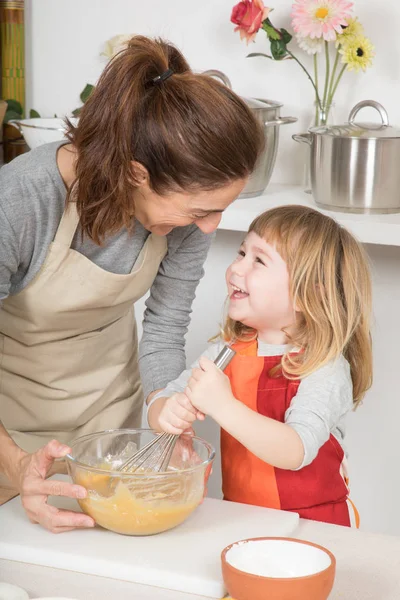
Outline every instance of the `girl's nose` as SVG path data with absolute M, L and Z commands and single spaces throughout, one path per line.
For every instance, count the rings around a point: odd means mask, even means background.
M 244 260 L 242 259 L 243 260 L 233 262 L 230 269 L 233 274 L 240 276 L 244 276 L 244 275 L 246 271 L 246 265 Z

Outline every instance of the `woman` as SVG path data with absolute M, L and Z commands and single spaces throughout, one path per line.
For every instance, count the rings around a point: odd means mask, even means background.
M 262 144 L 262 132 L 245 104 L 230 90 L 207 76 L 193 74 L 180 52 L 167 43 L 137 36 L 109 63 L 81 113 L 78 129 L 69 124 L 68 142 L 44 145 L 1 169 L 0 177 L 0 227 L 2 243 L 0 254 L 0 330 L 1 334 L 0 469 L 18 490 L 30 519 L 54 531 L 94 525 L 88 516 L 55 509 L 47 504 L 47 495 L 54 494 L 78 498 L 87 493 L 80 486 L 44 480 L 51 465 L 69 451 L 68 442 L 77 436 L 104 429 L 140 426 L 143 400 L 175 378 L 185 367 L 184 340 L 192 304 L 211 239 L 225 208 L 239 195 L 253 169 Z M 140 347 L 138 351 L 133 304 L 150 289 Z

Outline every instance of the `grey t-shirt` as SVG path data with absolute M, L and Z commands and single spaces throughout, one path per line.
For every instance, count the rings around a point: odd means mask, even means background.
M 56 162 L 56 155 L 62 141 L 41 146 L 17 158 L 0 169 L 0 299 L 16 294 L 28 284 L 40 270 L 56 232 L 65 207 L 66 189 Z M 206 235 L 195 225 L 175 228 L 167 237 L 168 252 L 161 265 L 146 302 L 139 362 L 145 397 L 155 389 L 163 387 L 172 379 L 178 376 L 185 366 L 184 338 L 190 321 L 191 308 L 197 285 L 203 274 L 203 266 L 213 235 Z M 133 235 L 124 229 L 107 239 L 103 246 L 99 246 L 86 237 L 82 242 L 78 228 L 71 247 L 88 258 L 101 268 L 116 274 L 130 273 L 149 232 L 136 220 Z
M 297 470 L 311 463 L 317 455 L 319 450 L 332 434 L 336 437 L 340 444 L 344 447 L 345 425 L 345 418 L 347 414 L 353 407 L 353 390 L 349 362 L 341 355 L 337 359 L 318 369 L 310 375 L 301 380 L 298 390 L 285 414 L 285 423 L 292 427 L 298 434 L 302 441 L 304 449 L 304 456 L 303 463 Z M 169 397 L 178 392 L 184 392 L 191 374 L 192 369 L 199 366 L 198 358 L 189 368 L 182 372 L 178 378 L 170 382 L 166 388 L 153 397 L 152 403 L 159 397 Z M 280 356 L 293 349 L 286 345 L 273 345 L 258 340 L 258 356 Z M 223 343 L 219 341 L 210 345 L 202 355 L 214 361 L 223 347 Z

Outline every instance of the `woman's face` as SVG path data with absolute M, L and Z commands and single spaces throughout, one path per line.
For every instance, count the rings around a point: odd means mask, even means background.
M 145 229 L 157 235 L 165 236 L 176 227 L 186 226 L 195 223 L 203 233 L 212 233 L 217 227 L 222 217 L 222 213 L 240 194 L 246 183 L 247 179 L 240 179 L 212 191 L 199 191 L 191 193 L 173 193 L 163 196 L 158 195 L 151 189 L 146 181 L 136 188 L 134 196 L 135 216 Z

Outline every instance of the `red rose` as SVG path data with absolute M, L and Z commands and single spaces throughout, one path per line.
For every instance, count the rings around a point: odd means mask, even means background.
M 234 32 L 239 31 L 241 39 L 246 39 L 247 43 L 253 40 L 261 27 L 263 22 L 268 16 L 270 9 L 265 7 L 262 0 L 242 0 L 238 4 L 233 7 L 231 17 L 231 22 L 237 25 Z

